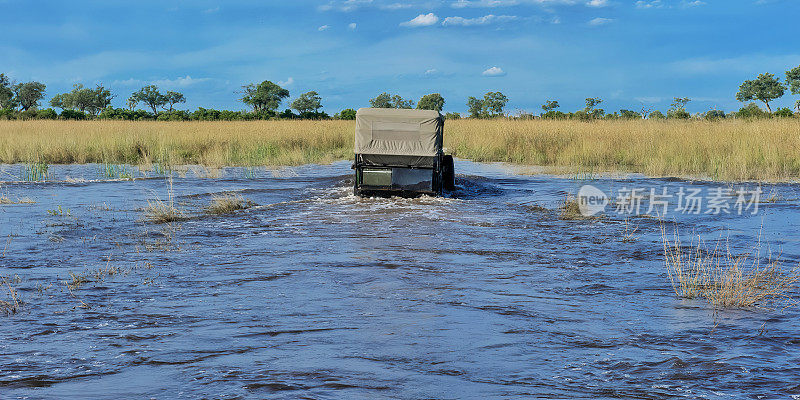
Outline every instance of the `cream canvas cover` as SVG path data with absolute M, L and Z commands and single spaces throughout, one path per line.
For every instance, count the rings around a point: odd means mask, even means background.
M 442 151 L 444 119 L 438 111 L 430 110 L 362 108 L 357 111 L 355 137 L 355 154 L 422 156 L 436 156 Z

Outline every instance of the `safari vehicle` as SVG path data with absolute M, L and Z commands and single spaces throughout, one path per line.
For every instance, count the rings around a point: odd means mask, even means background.
M 444 190 L 453 190 L 455 185 L 453 159 L 451 155 L 444 155 L 442 147 L 444 119 L 438 111 L 405 109 L 362 108 L 357 111 L 355 132 L 354 193 L 358 196 L 391 196 L 414 197 L 422 195 L 442 196 Z

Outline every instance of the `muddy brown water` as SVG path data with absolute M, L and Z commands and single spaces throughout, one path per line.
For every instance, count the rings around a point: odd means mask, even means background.
M 0 205 L 0 275 L 10 277 L 23 303 L 18 313 L 0 318 L 0 398 L 222 398 L 375 398 L 379 399 L 542 398 L 785 398 L 800 396 L 800 323 L 796 307 L 783 310 L 714 310 L 703 301 L 677 299 L 665 271 L 658 221 L 652 218 L 629 218 L 628 225 L 637 228 L 632 241 L 624 240 L 625 220 L 611 213 L 600 220 L 562 220 L 556 210 L 562 198 L 588 182 L 606 190 L 624 186 L 713 188 L 715 183 L 636 177 L 580 181 L 566 177 L 517 175 L 507 167 L 457 161 L 458 190 L 448 198 L 362 199 L 352 196 L 349 163 L 268 170 L 225 169 L 218 178 L 201 178 L 192 172 L 174 175 L 173 188 L 176 205 L 187 212 L 188 220 L 167 224 L 146 223 L 142 209 L 155 198 L 168 198 L 167 179 L 130 170 L 137 180 L 117 180 L 100 176 L 97 165 L 50 166 L 48 182 L 17 182 L 22 166 L 2 165 L 0 196 L 32 198 L 37 203 Z M 693 233 L 708 239 L 723 236 L 734 246 L 747 247 L 761 235 L 762 247 L 780 256 L 787 267 L 800 262 L 797 184 L 764 187 L 780 195 L 781 201 L 762 204 L 758 215 L 676 216 L 670 226 L 678 226 L 688 242 Z M 202 212 L 214 194 L 235 191 L 258 205 L 229 215 L 209 216 Z M 89 281 L 69 289 L 70 272 Z M 90 272 L 114 267 L 118 273 L 93 276 Z M 7 288 L 1 289 L 0 300 L 9 301 Z

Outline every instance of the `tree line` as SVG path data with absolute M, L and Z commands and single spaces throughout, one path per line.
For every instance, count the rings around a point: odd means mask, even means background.
M 50 108 L 39 108 L 46 94 L 46 85 L 37 81 L 16 83 L 0 72 L 0 119 L 77 119 L 160 120 L 172 121 L 191 120 L 253 120 L 276 119 L 355 119 L 356 110 L 347 108 L 331 116 L 322 111 L 322 98 L 315 90 L 303 93 L 288 103 L 288 109 L 278 111 L 283 103 L 289 99 L 290 91 L 269 80 L 242 86 L 240 99 L 251 111 L 236 111 L 199 108 L 195 111 L 179 110 L 175 107 L 186 102 L 184 94 L 174 91 L 163 91 L 155 85 L 147 85 L 132 93 L 127 99 L 125 108 L 114 108 L 111 104 L 116 95 L 100 83 L 92 89 L 76 83 L 71 91 L 54 95 L 49 102 Z M 800 66 L 785 72 L 785 81 L 770 73 L 759 74 L 755 79 L 743 81 L 735 98 L 742 102 L 750 102 L 738 111 L 727 114 L 721 110 L 713 110 L 693 115 L 686 111 L 686 106 L 692 99 L 676 96 L 666 114 L 645 105 L 638 110 L 622 109 L 611 114 L 599 107 L 604 100 L 597 97 L 585 98 L 585 108 L 570 112 L 561 112 L 558 100 L 548 100 L 541 106 L 542 112 L 537 115 L 521 110 L 514 115 L 507 114 L 505 108 L 509 100 L 503 92 L 488 92 L 481 98 L 469 96 L 466 103 L 470 118 L 571 119 L 587 121 L 603 119 L 679 119 L 702 118 L 713 120 L 728 118 L 750 118 L 793 117 L 800 114 L 800 99 L 795 104 L 796 113 L 788 108 L 781 108 L 773 112 L 771 103 L 783 96 L 787 91 L 800 96 Z M 438 93 L 426 94 L 417 102 L 386 91 L 369 100 L 370 106 L 375 108 L 420 109 L 443 111 L 446 100 Z M 447 119 L 461 119 L 460 113 L 445 113 Z M 766 107 L 765 111 L 752 102 L 759 101 Z

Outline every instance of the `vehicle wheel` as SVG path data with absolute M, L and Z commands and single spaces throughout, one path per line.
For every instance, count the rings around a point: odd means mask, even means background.
M 455 190 L 455 184 L 454 163 L 452 155 L 444 155 L 442 162 L 443 162 L 442 169 L 443 189 L 450 191 Z

